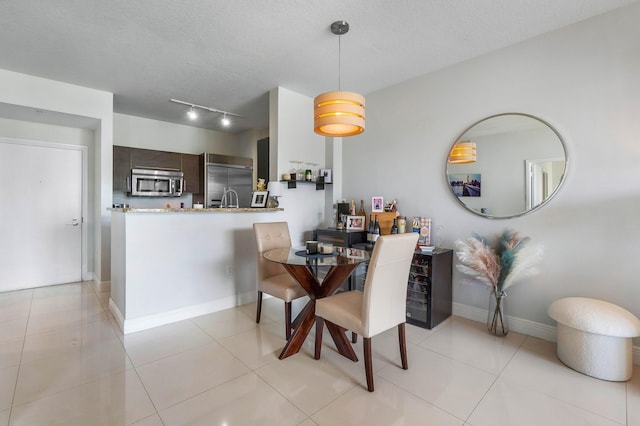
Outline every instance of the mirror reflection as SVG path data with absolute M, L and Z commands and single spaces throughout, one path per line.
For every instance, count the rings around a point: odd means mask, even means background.
M 538 208 L 547 202 L 557 191 L 565 175 L 567 160 L 566 150 L 562 139 L 555 129 L 541 119 L 526 114 L 510 113 L 492 116 L 475 123 L 460 134 L 450 150 L 446 168 L 447 180 L 452 191 L 458 201 L 469 210 L 476 214 L 491 218 L 507 218 L 520 216 Z

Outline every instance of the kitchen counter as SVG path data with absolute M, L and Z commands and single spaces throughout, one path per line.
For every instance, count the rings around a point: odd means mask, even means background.
M 284 208 L 205 208 L 200 209 L 190 208 L 156 208 L 152 209 L 146 208 L 110 208 L 107 210 L 125 213 L 254 213 L 271 212 L 284 211 Z
M 268 209 L 264 208 L 160 209 L 110 208 L 111 212 L 111 290 L 109 307 L 124 334 L 139 331 L 256 301 L 257 251 L 252 227 L 253 223 L 287 221 L 283 208 Z

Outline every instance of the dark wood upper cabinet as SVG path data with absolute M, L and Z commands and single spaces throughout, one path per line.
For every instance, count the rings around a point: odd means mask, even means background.
M 130 192 L 129 181 L 132 168 L 160 169 L 169 170 L 182 171 L 184 175 L 184 183 L 183 192 L 195 194 L 199 194 L 201 186 L 201 163 L 199 155 L 170 152 L 127 147 L 113 145 L 113 191 Z
M 181 170 L 181 153 L 133 148 L 131 155 L 131 167 L 133 168 L 173 170 L 177 171 Z
M 199 155 L 189 154 L 181 154 L 181 169 L 184 175 L 184 187 L 183 192 L 186 192 L 194 194 L 200 194 L 200 185 L 201 177 Z
M 132 148 L 113 145 L 113 190 L 116 191 L 128 192 L 130 190 L 128 186 L 131 167 L 131 154 Z

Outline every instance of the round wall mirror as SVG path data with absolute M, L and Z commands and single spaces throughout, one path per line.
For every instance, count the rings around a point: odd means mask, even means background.
M 517 113 L 506 113 L 492 116 L 479 121 L 463 131 L 455 141 L 449 153 L 446 168 L 447 180 L 454 196 L 465 208 L 474 213 L 489 218 L 512 218 L 526 214 L 540 207 L 550 200 L 557 192 L 565 176 L 567 163 L 567 155 L 564 142 L 558 132 L 546 122 L 530 115 Z

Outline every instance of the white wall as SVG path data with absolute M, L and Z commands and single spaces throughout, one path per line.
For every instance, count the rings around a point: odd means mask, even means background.
M 133 116 L 114 113 L 114 145 L 193 154 L 199 154 L 205 152 L 213 152 L 225 155 L 236 155 L 249 156 L 244 154 L 248 152 L 245 143 L 237 143 L 236 136 L 232 134 L 149 119 Z
M 317 135 L 313 131 L 313 99 L 281 87 L 278 87 L 270 92 L 270 148 L 272 157 L 271 168 L 272 180 L 277 180 L 290 169 L 292 160 L 317 163 L 323 168 L 325 164 L 325 138 Z M 331 185 L 327 185 L 325 190 L 316 191 L 315 185 L 299 183 L 295 189 L 287 189 L 286 183 L 282 183 L 284 196 L 279 199 L 280 204 L 285 210 L 285 216 L 288 223 L 293 245 L 300 245 L 306 239 L 310 239 L 313 230 L 322 226 L 325 220 L 325 207 L 326 199 L 332 191 Z M 273 174 L 274 169 L 278 172 Z
M 358 199 L 378 195 L 399 200 L 401 214 L 432 217 L 436 240 L 444 236 L 444 245 L 452 247 L 455 240 L 469 237 L 473 233 L 492 235 L 511 227 L 545 246 L 545 258 L 540 276 L 512 288 L 508 295 L 509 315 L 540 323 L 555 325 L 545 312 L 550 303 L 560 297 L 578 295 L 599 298 L 618 304 L 640 317 L 640 287 L 635 257 L 640 248 L 640 186 L 636 180 L 640 159 L 640 53 L 637 42 L 640 38 L 640 3 L 416 79 L 367 95 L 367 117 L 365 134 L 343 142 L 344 197 Z M 505 112 L 522 112 L 538 116 L 553 125 L 566 140 L 569 159 L 567 180 L 555 198 L 533 214 L 510 220 L 489 220 L 472 214 L 459 206 L 449 190 L 445 177 L 445 165 L 448 152 L 457 135 L 474 122 L 487 116 Z M 462 284 L 463 275 L 454 270 L 454 302 L 487 310 L 488 292 L 484 288 Z

